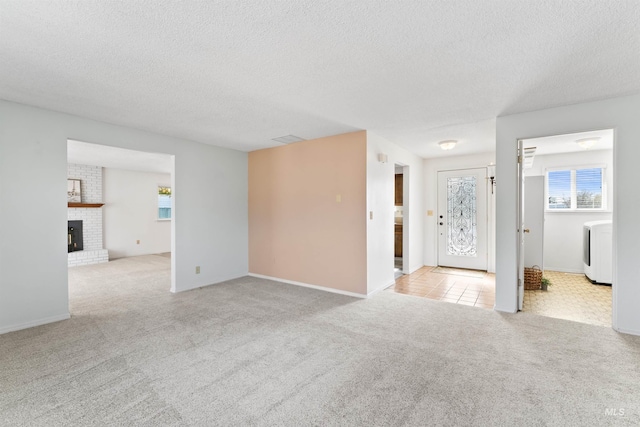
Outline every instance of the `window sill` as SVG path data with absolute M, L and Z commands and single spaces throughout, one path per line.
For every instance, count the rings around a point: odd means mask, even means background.
M 545 214 L 549 213 L 556 214 L 560 214 L 577 213 L 581 214 L 592 213 L 590 214 L 599 213 L 612 213 L 612 211 L 611 210 L 603 209 L 591 209 L 593 210 L 587 209 L 568 209 L 562 210 L 558 209 L 550 210 L 546 209 Z
M 169 221 L 169 222 L 173 219 L 169 218 L 158 218 L 157 221 L 160 222 L 165 222 Z

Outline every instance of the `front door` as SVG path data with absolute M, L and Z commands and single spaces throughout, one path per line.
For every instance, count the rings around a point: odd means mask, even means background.
M 438 265 L 443 266 L 481 270 L 487 270 L 487 191 L 486 168 L 478 168 L 452 171 L 443 171 L 438 173 Z

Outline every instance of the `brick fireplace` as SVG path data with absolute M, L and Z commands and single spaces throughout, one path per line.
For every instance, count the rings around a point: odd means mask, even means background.
M 68 267 L 108 262 L 108 250 L 103 248 L 103 225 L 102 208 L 68 207 L 68 221 L 82 221 L 82 250 L 72 251 L 68 253 Z M 68 164 L 68 178 L 81 180 L 82 203 L 102 203 L 102 168 L 97 166 L 82 165 L 74 164 Z

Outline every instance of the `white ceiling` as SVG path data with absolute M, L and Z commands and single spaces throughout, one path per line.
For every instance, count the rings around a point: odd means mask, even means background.
M 0 0 L 0 98 L 206 143 L 248 151 L 280 144 L 270 139 L 291 134 L 307 139 L 363 129 L 368 129 L 424 157 L 484 152 L 495 149 L 495 116 L 640 92 L 640 3 L 635 0 L 463 0 L 454 2 L 415 0 L 164 1 L 68 1 Z M 438 140 L 459 139 L 458 147 L 444 154 L 437 146 Z
M 614 133 L 612 129 L 606 130 L 594 131 L 535 138 L 523 140 L 525 148 L 530 147 L 536 147 L 535 156 L 543 155 L 558 154 L 565 153 L 580 152 L 585 150 L 575 141 L 582 139 L 600 138 L 598 143 L 588 151 L 609 150 L 613 149 L 613 139 Z
M 96 144 L 88 143 L 72 140 L 67 140 L 67 159 L 68 163 L 80 164 L 145 172 L 164 173 L 172 173 L 173 167 L 173 156 L 160 153 L 153 153 L 143 152 Z

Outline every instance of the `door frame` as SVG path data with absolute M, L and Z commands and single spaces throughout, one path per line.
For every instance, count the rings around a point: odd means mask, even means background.
M 410 188 L 409 184 L 410 180 L 410 167 L 409 165 L 398 163 L 402 166 L 403 172 L 403 211 L 402 234 L 402 271 L 405 275 L 410 273 L 409 261 L 410 241 L 410 210 L 409 208 L 411 203 L 410 194 Z
M 613 231 L 612 241 L 613 251 L 612 256 L 613 282 L 615 283 L 617 275 L 616 267 L 617 263 L 616 230 L 616 220 L 615 211 L 617 207 L 616 198 L 617 196 L 614 190 L 616 187 L 616 173 L 617 127 L 612 125 L 612 127 L 592 128 L 540 135 L 516 139 L 516 176 L 518 184 L 516 186 L 516 233 L 517 237 L 516 252 L 516 256 L 517 266 L 515 287 L 516 291 L 515 295 L 516 299 L 515 303 L 516 311 L 522 311 L 522 302 L 524 294 L 524 229 L 523 225 L 524 219 L 524 205 L 523 201 L 524 191 L 524 163 L 521 154 L 524 148 L 524 140 L 548 137 L 569 134 L 603 130 L 613 130 L 613 169 L 614 167 L 612 187 L 607 190 L 612 192 L 613 200 L 611 204 L 611 208 L 613 221 Z M 617 286 L 612 286 L 612 304 L 611 308 L 612 322 L 612 328 L 617 331 Z M 547 183 L 545 178 L 545 192 Z
M 517 151 L 517 206 L 516 210 L 517 214 L 517 234 L 518 238 L 517 251 L 517 275 L 516 306 L 518 311 L 522 310 L 524 297 L 524 247 L 525 243 L 524 228 L 525 216 L 524 201 L 525 179 L 523 155 L 524 147 L 524 140 L 520 138 L 517 142 L 518 146 Z
M 395 167 L 402 167 L 403 182 L 402 184 L 403 200 L 402 209 L 403 213 L 402 230 L 402 273 L 407 274 L 411 273 L 409 265 L 410 253 L 410 207 L 411 203 L 410 192 L 410 176 L 411 170 L 409 165 L 401 162 L 394 162 L 394 178 L 395 176 Z

